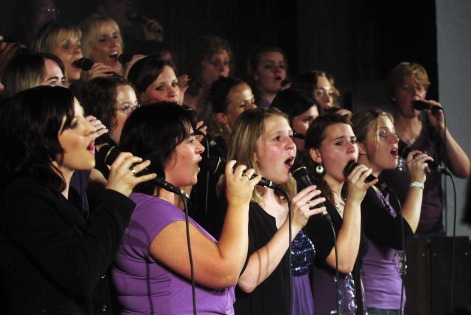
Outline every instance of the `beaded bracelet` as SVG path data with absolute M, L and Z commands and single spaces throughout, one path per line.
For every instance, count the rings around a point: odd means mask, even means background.
M 416 182 L 411 182 L 410 185 L 411 189 L 413 187 L 415 187 L 419 188 L 424 189 L 424 183 L 415 181 Z

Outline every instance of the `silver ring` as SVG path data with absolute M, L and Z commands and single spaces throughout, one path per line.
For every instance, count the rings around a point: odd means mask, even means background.
M 137 173 L 135 170 L 135 168 L 134 170 L 132 167 L 131 172 L 135 177 Z

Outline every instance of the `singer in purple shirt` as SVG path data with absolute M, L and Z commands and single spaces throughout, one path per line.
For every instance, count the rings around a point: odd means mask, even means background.
M 438 102 L 425 99 L 430 82 L 426 70 L 422 65 L 411 62 L 401 62 L 392 69 L 386 81 L 386 87 L 389 97 L 394 104 L 395 110 L 395 129 L 399 138 L 399 152 L 408 145 L 412 150 L 418 150 L 432 157 L 435 163 L 445 162 L 453 175 L 462 178 L 467 178 L 471 170 L 470 162 L 468 156 L 446 128 L 444 110 L 424 110 L 421 116 L 421 111 L 413 109 L 413 102 L 421 100 L 438 107 L 442 107 Z M 441 183 L 441 174 L 432 169 L 425 184 L 421 215 L 417 231 L 417 235 L 444 235 L 443 229 L 442 214 L 443 207 Z M 401 202 L 404 203 L 408 189 L 408 178 L 401 158 L 397 168 L 382 172 L 381 177 L 397 194 Z
M 409 153 L 405 162 L 410 177 L 410 181 L 406 199 L 402 205 L 402 217 L 396 202 L 392 202 L 389 191 L 381 184 L 369 188 L 361 206 L 363 228 L 369 242 L 369 250 L 363 258 L 363 263 L 361 274 L 365 292 L 365 304 L 369 314 L 402 314 L 405 302 L 405 293 L 402 289 L 402 282 L 405 247 L 417 228 L 419 220 L 422 201 L 424 183 L 426 178 L 425 173 L 429 171 L 427 161 L 432 160 L 429 156 L 415 150 Z M 399 140 L 395 132 L 392 116 L 380 110 L 371 109 L 354 114 L 352 120 L 354 131 L 358 141 L 359 153 L 358 162 L 363 164 L 372 169 L 372 174 L 377 178 L 383 169 L 394 169 L 398 163 L 398 144 Z M 392 208 L 391 203 L 397 206 Z
M 112 272 L 118 299 L 122 313 L 135 312 L 158 314 L 192 314 L 194 310 L 199 314 L 233 314 L 234 287 L 244 266 L 248 250 L 249 200 L 255 185 L 260 179 L 259 175 L 251 180 L 254 171 L 242 165 L 232 169 L 236 161 L 229 161 L 225 169 L 228 205 L 223 229 L 218 242 L 190 218 L 187 227 L 184 212 L 178 207 L 180 198 L 177 194 L 158 187 L 153 183 L 136 187 L 131 197 L 136 203 L 136 208 L 131 217 L 130 223 L 123 236 Z M 147 158 L 154 164 L 153 169 L 168 183 L 179 188 L 194 185 L 197 181 L 198 167 L 204 148 L 194 135 L 196 120 L 193 113 L 174 103 L 160 103 L 140 107 L 133 112 L 125 123 L 120 141 L 121 148 Z M 192 276 L 195 282 L 196 299 L 192 304 Z M 191 245 L 191 260 L 189 255 Z

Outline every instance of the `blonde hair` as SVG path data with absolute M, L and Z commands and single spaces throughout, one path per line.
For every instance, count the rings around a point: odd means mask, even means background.
M 353 130 L 358 142 L 359 142 L 366 146 L 366 142 L 368 134 L 368 132 L 374 128 L 375 133 L 375 144 L 377 144 L 379 140 L 378 129 L 379 131 L 379 121 L 381 117 L 385 117 L 390 119 L 394 125 L 394 120 L 391 114 L 383 111 L 379 109 L 370 109 L 353 114 L 351 121 L 353 126 Z
M 58 46 L 57 40 L 60 33 L 64 32 L 67 38 L 76 37 L 80 40 L 82 35 L 79 28 L 71 25 L 59 20 L 55 20 L 47 23 L 39 29 L 32 40 L 30 47 L 32 52 L 44 52 L 53 53 L 54 48 Z
M 90 58 L 90 51 L 93 42 L 97 40 L 100 36 L 100 32 L 104 26 L 110 25 L 113 29 L 114 28 L 119 37 L 120 43 L 123 49 L 123 42 L 121 34 L 120 29 L 116 21 L 111 18 L 95 14 L 80 22 L 79 26 L 82 33 L 82 52 L 85 57 Z
M 239 117 L 236 122 L 228 144 L 228 149 L 227 160 L 237 160 L 237 165 L 241 164 L 245 165 L 249 168 L 254 168 L 257 174 L 259 171 L 258 166 L 254 159 L 256 151 L 256 147 L 257 139 L 265 132 L 265 122 L 269 117 L 279 116 L 285 118 L 289 124 L 289 120 L 287 116 L 276 108 L 257 108 L 250 110 L 244 111 Z M 296 191 L 296 181 L 290 176 L 289 182 L 283 185 L 289 196 L 293 196 Z M 263 198 L 260 192 L 258 188 L 253 191 L 251 202 L 259 203 L 263 201 Z M 222 186 L 225 181 L 225 177 L 221 176 L 218 186 L 218 190 L 220 191 Z

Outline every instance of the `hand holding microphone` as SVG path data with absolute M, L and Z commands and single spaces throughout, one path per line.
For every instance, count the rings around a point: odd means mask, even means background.
M 367 189 L 373 186 L 378 183 L 378 179 L 375 176 L 371 175 L 372 170 L 368 168 L 364 165 L 357 162 L 352 160 L 347 163 L 344 169 L 344 175 L 348 183 L 348 200 L 355 200 L 361 203 L 366 193 Z
M 126 13 L 126 17 L 131 21 L 134 21 L 146 27 L 144 28 L 146 29 L 154 34 L 153 36 L 150 34 L 146 34 L 146 39 L 154 39 L 160 41 L 164 40 L 163 39 L 163 29 L 161 25 L 157 21 L 153 19 L 149 19 L 143 16 L 136 11 L 135 10 L 131 10 Z
M 433 159 L 429 156 L 420 152 L 421 151 L 415 150 L 413 151 L 410 147 L 406 146 L 401 150 L 400 155 L 403 159 L 407 161 L 406 165 L 408 166 L 408 171 L 411 175 L 411 171 L 409 168 L 409 164 L 414 162 L 419 163 L 427 163 L 429 170 L 434 171 L 441 173 L 445 175 L 451 176 L 450 172 L 446 168 L 446 167 L 433 161 Z M 425 177 L 424 180 L 419 182 L 425 182 Z

